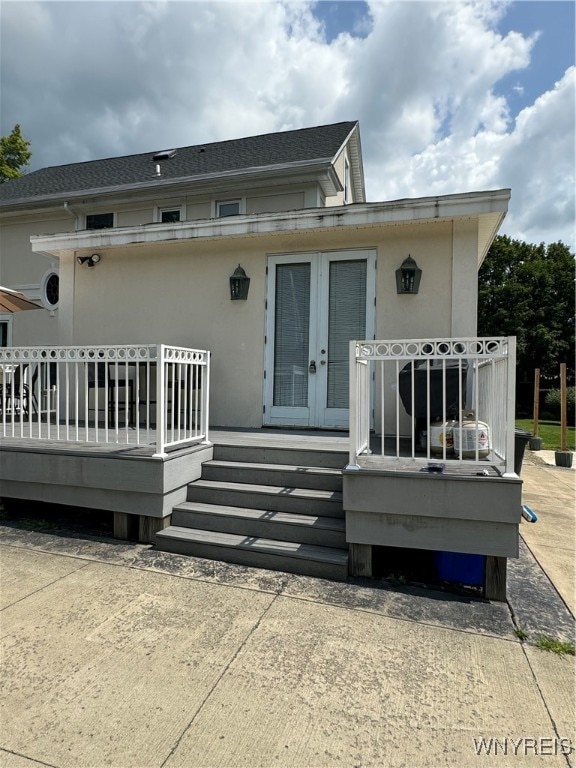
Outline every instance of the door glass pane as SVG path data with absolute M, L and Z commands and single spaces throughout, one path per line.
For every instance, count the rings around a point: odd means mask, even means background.
M 364 339 L 366 331 L 366 284 L 367 264 L 365 260 L 356 260 L 352 261 L 334 261 L 330 262 L 329 281 L 329 307 L 327 407 L 332 408 L 349 408 L 349 341 L 353 339 Z
M 275 346 L 273 404 L 277 406 L 308 407 L 308 369 L 309 347 L 310 297 L 310 263 L 278 265 L 276 269 L 275 324 Z

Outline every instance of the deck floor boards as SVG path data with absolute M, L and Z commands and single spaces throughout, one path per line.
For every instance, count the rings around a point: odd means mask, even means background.
M 37 438 L 38 423 L 32 425 L 33 432 L 31 437 L 27 424 L 24 437 L 16 435 L 0 436 L 0 450 L 43 453 L 57 453 L 107 456 L 119 458 L 151 458 L 156 454 L 155 430 L 139 430 L 139 437 L 145 444 L 136 444 L 137 436 L 135 427 L 122 428 L 118 436 L 118 442 L 96 442 L 97 435 L 94 428 L 79 428 L 79 440 L 58 440 L 47 437 Z M 213 428 L 209 434 L 210 442 L 216 445 L 312 450 L 349 454 L 349 436 L 347 431 L 305 430 L 262 428 Z M 395 439 L 386 439 L 385 451 L 391 459 L 385 471 L 420 471 L 425 456 L 417 454 L 418 464 L 411 459 L 411 441 L 403 440 L 400 446 L 404 459 L 392 459 L 396 449 Z M 384 470 L 381 459 L 381 439 L 373 434 L 370 445 L 372 454 L 358 457 L 358 463 L 364 469 Z M 495 476 L 500 474 L 488 460 L 476 466 L 452 464 L 446 467 L 446 473 L 465 475 L 475 474 L 484 470 Z M 170 457 L 181 451 L 190 451 L 190 445 L 180 448 L 169 450 Z M 47 434 L 47 424 L 41 424 L 42 434 Z M 104 430 L 99 428 L 98 435 L 101 440 L 104 435 Z M 55 435 L 55 426 L 51 425 L 51 434 Z M 442 458 L 431 459 L 442 464 Z
M 117 442 L 97 442 L 96 430 L 92 427 L 87 430 L 82 426 L 79 430 L 79 440 L 55 440 L 56 427 L 51 425 L 51 437 L 38 437 L 38 424 L 32 424 L 32 436 L 30 436 L 28 424 L 24 425 L 24 437 L 17 434 L 0 435 L 0 449 L 44 452 L 90 453 L 137 456 L 152 456 L 155 452 L 155 430 L 140 430 L 140 440 L 145 439 L 147 444 L 136 445 L 136 431 L 133 427 L 121 429 Z M 310 430 L 305 431 L 257 429 L 219 429 L 210 430 L 209 437 L 211 443 L 238 446 L 276 447 L 298 449 L 315 449 L 333 452 L 348 452 L 348 432 L 334 433 Z M 42 434 L 48 435 L 47 424 L 41 424 Z M 100 440 L 104 435 L 104 431 L 101 427 L 98 431 Z

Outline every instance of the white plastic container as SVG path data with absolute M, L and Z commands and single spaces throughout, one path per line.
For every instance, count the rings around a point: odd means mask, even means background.
M 457 456 L 466 459 L 486 458 L 489 454 L 491 450 L 490 437 L 490 430 L 488 424 L 466 416 L 461 423 L 454 426 L 453 432 L 454 450 Z
M 438 421 L 433 423 L 429 426 L 430 438 L 430 453 L 437 456 L 444 456 L 444 447 L 446 457 L 454 455 L 454 439 L 453 435 L 454 429 L 458 426 L 458 422 L 453 420 L 447 420 L 446 422 Z

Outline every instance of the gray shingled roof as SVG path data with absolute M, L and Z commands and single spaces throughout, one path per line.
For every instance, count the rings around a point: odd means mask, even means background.
M 178 148 L 174 157 L 160 161 L 163 183 L 183 178 L 213 174 L 221 174 L 233 171 L 306 161 L 333 159 L 358 122 L 350 121 L 323 126 L 268 134 L 239 139 Z M 0 206 L 28 199 L 37 199 L 85 191 L 135 185 L 154 180 L 156 163 L 153 159 L 155 152 L 171 147 L 164 147 L 148 153 L 49 167 L 32 172 L 17 179 L 0 184 Z

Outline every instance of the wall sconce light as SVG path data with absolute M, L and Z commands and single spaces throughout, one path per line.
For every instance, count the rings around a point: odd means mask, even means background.
M 230 277 L 230 296 L 231 300 L 247 300 L 248 295 L 250 279 L 246 274 L 244 270 L 239 264 L 235 271 Z
M 414 259 L 409 255 L 403 262 L 399 269 L 396 270 L 396 282 L 398 294 L 418 294 L 422 271 L 417 265 Z
M 93 267 L 101 261 L 101 256 L 96 253 L 89 256 L 78 256 L 77 261 L 80 265 L 87 264 L 88 267 Z

